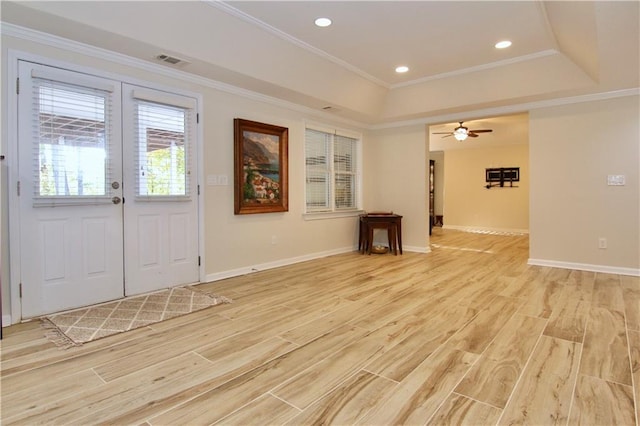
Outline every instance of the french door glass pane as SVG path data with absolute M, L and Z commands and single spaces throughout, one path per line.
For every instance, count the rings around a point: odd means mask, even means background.
M 42 79 L 34 79 L 34 115 L 36 136 L 34 146 L 34 157 L 37 161 L 34 165 L 35 197 L 62 197 L 109 196 L 110 172 L 109 162 L 110 92 Z
M 188 111 L 183 108 L 137 100 L 137 155 L 138 181 L 137 196 L 189 196 L 188 179 L 189 138 L 187 121 L 189 117 Z

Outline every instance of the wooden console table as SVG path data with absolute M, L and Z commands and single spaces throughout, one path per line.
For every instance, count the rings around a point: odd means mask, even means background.
M 401 222 L 402 216 L 395 214 L 368 214 L 360 216 L 360 239 L 359 248 L 362 253 L 370 254 L 373 243 L 373 237 L 374 229 L 387 229 L 389 245 L 389 250 L 393 252 L 396 256 L 399 250 L 402 255 L 402 239 Z

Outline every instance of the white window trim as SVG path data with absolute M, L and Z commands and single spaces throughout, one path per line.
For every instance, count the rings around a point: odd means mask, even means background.
M 303 210 L 303 220 L 320 220 L 358 216 L 364 213 L 363 206 L 362 189 L 362 147 L 363 145 L 362 134 L 351 130 L 338 128 L 313 122 L 304 122 L 305 140 L 306 142 L 306 130 L 308 129 L 356 139 L 358 143 L 356 145 L 356 160 L 357 168 L 355 176 L 356 178 L 356 209 L 335 209 L 333 195 L 333 190 L 335 186 L 335 173 L 333 169 L 333 159 L 331 159 L 331 179 L 332 177 L 331 198 L 332 210 L 318 211 L 307 211 L 306 200 L 307 200 L 306 185 L 304 185 Z M 302 154 L 304 167 L 304 177 L 306 182 L 306 146 Z
M 308 221 L 313 220 L 321 220 L 338 218 L 351 217 L 360 216 L 358 215 L 364 214 L 364 210 L 359 209 L 357 210 L 349 210 L 330 212 L 315 212 L 303 213 L 303 218 Z

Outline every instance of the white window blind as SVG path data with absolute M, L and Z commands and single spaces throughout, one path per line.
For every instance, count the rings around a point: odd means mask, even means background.
M 306 205 L 307 211 L 324 211 L 329 210 L 331 206 L 330 199 L 330 182 L 331 178 L 329 157 L 330 155 L 330 141 L 331 135 L 318 131 L 307 129 L 306 134 L 305 148 L 306 156 Z
M 112 141 L 111 133 L 112 101 L 111 91 L 103 88 L 95 88 L 42 78 L 33 78 L 33 89 L 34 161 L 33 165 L 34 181 L 34 195 L 36 199 L 67 197 L 79 198 L 86 197 L 110 197 L 112 171 L 111 145 Z
M 356 207 L 356 157 L 356 140 L 347 137 L 336 135 L 334 138 L 334 162 L 335 184 L 335 205 L 336 209 L 351 209 Z
M 327 212 L 345 210 L 354 210 L 358 208 L 358 179 L 359 171 L 357 161 L 358 139 L 314 129 L 307 128 L 305 140 L 306 175 L 306 212 Z
M 193 118 L 191 109 L 173 105 L 168 105 L 135 98 L 136 151 L 137 187 L 136 195 L 140 197 L 190 197 L 190 191 L 191 143 L 192 139 L 190 122 Z

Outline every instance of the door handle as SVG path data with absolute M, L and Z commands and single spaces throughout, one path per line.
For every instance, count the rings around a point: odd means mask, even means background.
M 121 202 L 121 198 L 116 196 L 114 196 L 111 201 L 112 201 L 113 204 L 119 204 Z

